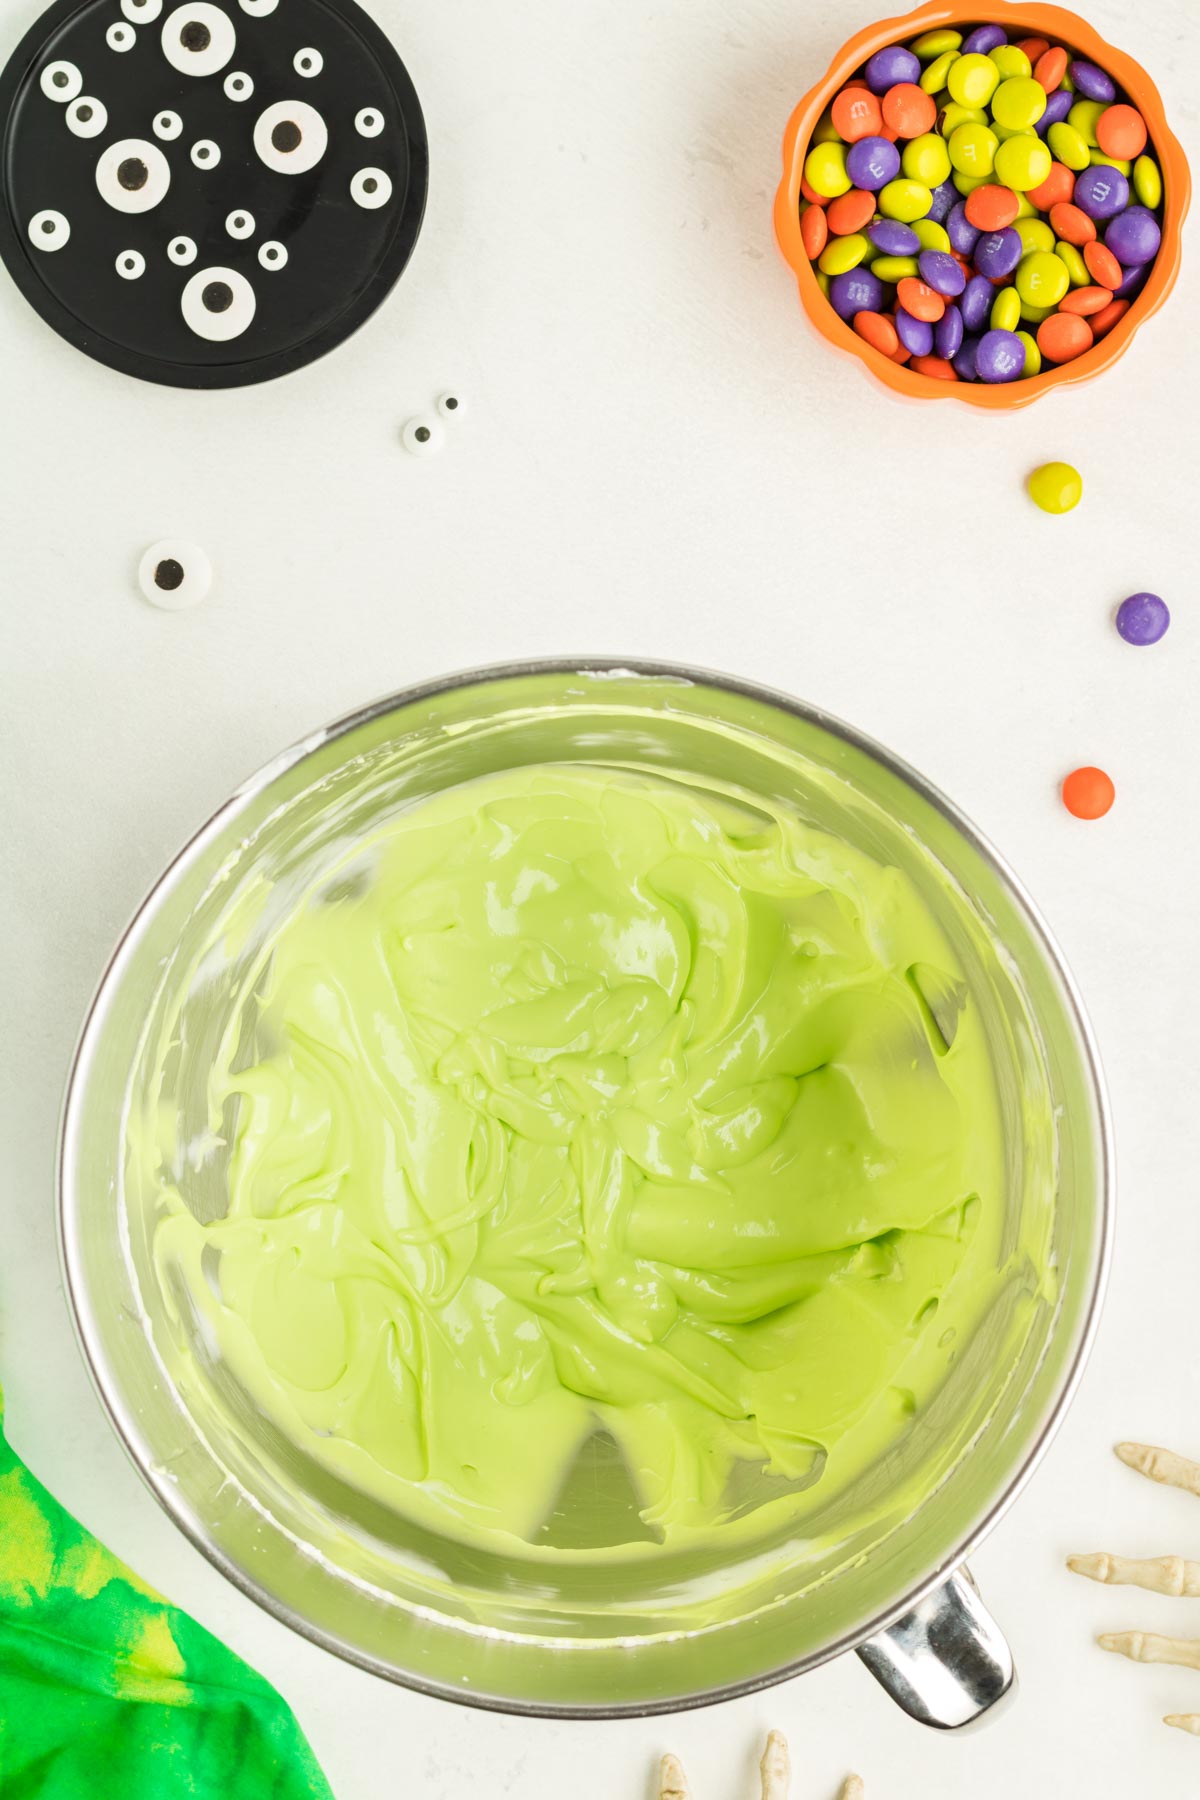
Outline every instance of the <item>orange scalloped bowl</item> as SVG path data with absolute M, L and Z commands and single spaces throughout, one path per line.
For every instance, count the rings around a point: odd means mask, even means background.
M 1007 409 L 1027 405 L 1054 388 L 1092 378 L 1110 366 L 1125 352 L 1140 326 L 1165 303 L 1178 277 L 1182 230 L 1190 198 L 1190 175 L 1182 148 L 1168 126 L 1162 100 L 1152 80 L 1132 58 L 1109 45 L 1080 16 L 1057 6 L 1011 0 L 1007 3 L 959 4 L 957 0 L 933 0 L 908 14 L 874 23 L 851 38 L 835 56 L 826 74 L 798 104 L 788 124 L 783 143 L 783 177 L 774 202 L 775 231 L 782 253 L 796 276 L 803 309 L 822 336 L 840 352 L 853 356 L 894 393 L 914 399 L 955 399 L 978 407 Z M 800 238 L 801 177 L 813 130 L 835 94 L 878 49 L 913 38 L 933 28 L 1001 24 L 1011 37 L 1047 36 L 1110 73 L 1146 120 L 1152 150 L 1162 172 L 1164 199 L 1161 246 L 1147 282 L 1126 313 L 1103 338 L 1075 360 L 1005 385 L 939 380 L 894 363 L 862 339 L 840 318 L 821 290 Z

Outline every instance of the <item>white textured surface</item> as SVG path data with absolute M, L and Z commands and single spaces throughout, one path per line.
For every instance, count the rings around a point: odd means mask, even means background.
M 1195 781 L 1200 648 L 1193 576 L 1200 393 L 1194 272 L 1114 372 L 1011 418 L 895 404 L 808 332 L 768 231 L 780 136 L 791 105 L 871 9 L 865 0 L 660 0 L 655 4 L 377 0 L 426 105 L 432 140 L 431 210 L 409 275 L 365 331 L 322 363 L 267 388 L 204 395 L 153 389 L 100 369 L 59 342 L 0 278 L 5 633 L 0 665 L 5 821 L 0 943 L 5 1052 L 1 1066 L 0 1365 L 16 1447 L 91 1528 L 268 1674 L 297 1708 L 341 1800 L 448 1800 L 508 1794 L 527 1800 L 644 1800 L 652 1758 L 672 1746 L 692 1765 L 699 1800 L 743 1800 L 769 1723 L 792 1737 L 796 1800 L 827 1800 L 848 1767 L 863 1771 L 870 1800 L 1011 1800 L 1014 1793 L 1189 1796 L 1200 1790 L 1200 1746 L 1156 1722 L 1164 1711 L 1200 1709 L 1200 1677 L 1106 1659 L 1088 1640 L 1102 1626 L 1200 1631 L 1200 1605 L 1089 1587 L 1061 1571 L 1069 1548 L 1200 1554 L 1200 1504 L 1141 1483 L 1108 1454 L 1115 1437 L 1137 1435 L 1200 1452 L 1200 1358 L 1195 1291 L 1200 1211 L 1193 1144 L 1200 1037 Z M 852 1658 L 768 1695 L 676 1720 L 597 1727 L 527 1723 L 466 1712 L 394 1691 L 312 1649 L 236 1595 L 176 1534 L 125 1462 L 84 1376 L 66 1320 L 53 1239 L 52 1153 L 61 1085 L 77 1024 L 112 939 L 167 857 L 235 783 L 294 736 L 385 689 L 479 661 L 564 651 L 685 658 L 791 688 L 880 736 L 951 792 L 1009 855 L 1048 911 L 1087 994 L 1109 1067 L 1121 1153 L 1122 1214 L 1116 1275 L 1101 1340 L 1081 1396 L 1045 1468 L 974 1567 L 1010 1632 L 1025 1681 L 1018 1707 L 983 1737 L 938 1742 L 900 1719 Z M 1199 66 L 1194 0 L 1093 0 L 1093 21 L 1156 73 L 1176 128 L 1196 155 Z M 136 593 L 140 551 L 168 533 L 203 544 L 216 568 L 211 598 L 189 614 L 156 613 Z M 1044 518 L 1021 495 L 1027 468 L 1052 456 L 1076 461 L 1087 479 L 1085 503 L 1067 520 Z M 1108 623 L 1113 603 L 1142 586 L 1167 596 L 1176 621 L 1159 649 L 1127 650 Z M 1107 822 L 1078 826 L 1057 805 L 1058 776 L 1089 759 L 1111 769 L 1120 798 Z M 453 383 L 471 403 L 439 457 L 417 462 L 399 447 L 401 425 Z M 7 56 L 36 7 L 0 0 L 0 52 Z

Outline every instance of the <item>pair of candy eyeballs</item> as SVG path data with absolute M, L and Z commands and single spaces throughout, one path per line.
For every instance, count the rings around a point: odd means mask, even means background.
M 465 408 L 461 394 L 455 389 L 439 395 L 436 404 L 437 417 L 419 415 L 409 420 L 403 429 L 402 440 L 405 448 L 413 455 L 422 457 L 434 454 L 442 448 L 445 440 L 445 431 L 441 420 L 455 420 L 463 415 Z

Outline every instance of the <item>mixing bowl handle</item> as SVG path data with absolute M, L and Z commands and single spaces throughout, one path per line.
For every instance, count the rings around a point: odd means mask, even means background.
M 1000 1629 L 983 1604 L 969 1572 L 963 1568 L 925 1598 L 914 1610 L 859 1648 L 858 1655 L 896 1703 L 918 1722 L 944 1731 L 973 1726 L 1016 1689 L 1016 1673 L 1011 1651 Z

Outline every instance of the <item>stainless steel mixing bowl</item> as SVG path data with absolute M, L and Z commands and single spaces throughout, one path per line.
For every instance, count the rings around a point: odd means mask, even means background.
M 92 1005 L 71 1077 L 61 1139 L 60 1227 L 67 1284 L 84 1352 L 114 1426 L 146 1482 L 187 1536 L 242 1590 L 308 1637 L 376 1673 L 434 1694 L 522 1713 L 595 1716 L 662 1711 L 722 1699 L 805 1670 L 852 1647 L 914 1716 L 944 1727 L 969 1723 L 1012 1686 L 1012 1659 L 961 1566 L 1029 1477 L 1073 1393 L 1096 1322 L 1110 1245 L 1112 1157 L 1102 1079 L 1079 997 L 1047 930 L 1014 875 L 953 806 L 895 758 L 845 726 L 784 696 L 682 667 L 555 663 L 476 671 L 385 700 L 303 741 L 250 780 L 201 830 L 162 878 L 119 945 Z M 246 883 L 268 875 L 279 893 L 320 864 L 332 845 L 430 793 L 504 767 L 557 761 L 621 762 L 701 773 L 783 801 L 916 880 L 952 941 L 988 1030 L 1008 1121 L 1007 1216 L 1014 1231 L 1033 1212 L 1051 1227 L 1057 1290 L 1051 1298 L 1035 1282 L 998 1303 L 961 1353 L 931 1408 L 863 1479 L 868 1526 L 849 1507 L 845 1535 L 793 1541 L 768 1535 L 725 1553 L 626 1554 L 628 1495 L 601 1455 L 576 1491 L 587 1542 L 609 1550 L 562 1563 L 491 1554 L 417 1527 L 318 1469 L 252 1409 L 211 1358 L 184 1355 L 149 1259 L 150 1227 L 128 1182 L 123 1124 L 157 1025 L 182 1003 L 183 1030 L 165 1103 L 183 1126 L 203 1100 L 208 1051 L 221 1020 L 222 971 L 194 966 L 215 920 Z M 887 1503 L 927 1467 L 934 1444 L 950 1471 L 913 1511 Z

